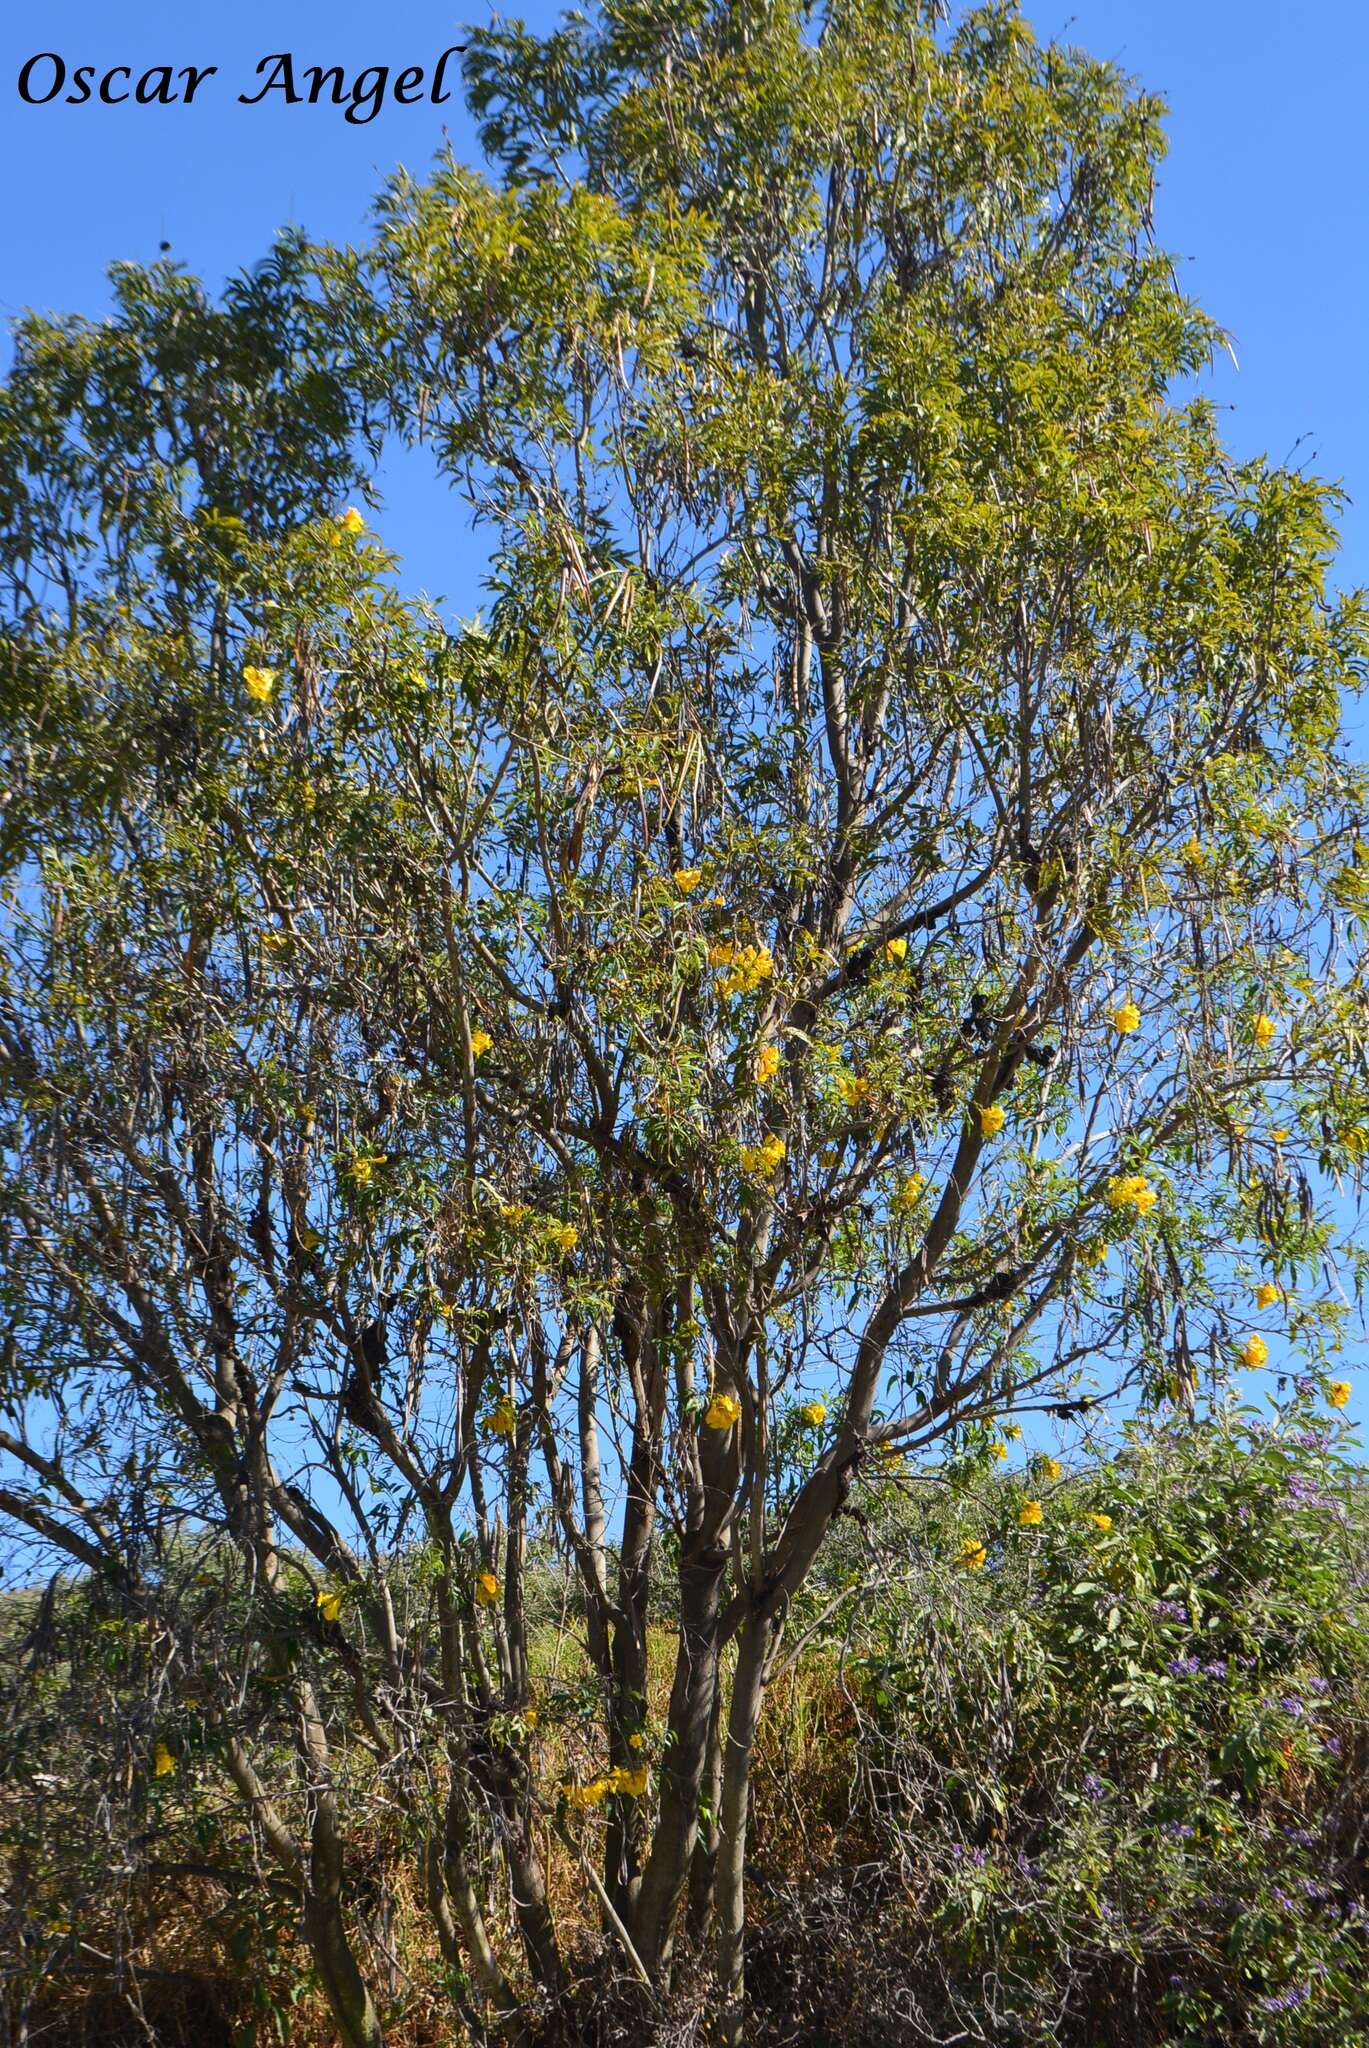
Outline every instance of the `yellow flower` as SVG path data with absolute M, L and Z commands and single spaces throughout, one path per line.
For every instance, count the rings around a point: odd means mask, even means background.
M 608 1779 L 600 1776 L 583 1786 L 578 1786 L 572 1781 L 565 1781 L 561 1789 L 570 1805 L 581 1810 L 597 1806 L 612 1788 Z
M 471 1048 L 473 1057 L 477 1059 L 490 1049 L 493 1043 L 492 1035 L 481 1027 L 471 1033 Z
M 704 1422 L 708 1428 L 723 1431 L 731 1430 L 741 1416 L 741 1404 L 734 1395 L 719 1391 L 713 1395 L 705 1411 Z
M 1252 1333 L 1247 1337 L 1240 1354 L 1242 1363 L 1248 1368 L 1259 1369 L 1265 1365 L 1269 1355 L 1268 1346 L 1264 1338 L 1257 1333 Z
M 253 665 L 247 665 L 242 671 L 244 683 L 249 696 L 254 702 L 267 703 L 273 698 L 278 671 Z
M 1043 1520 L 1043 1510 L 1040 1502 L 1030 1498 L 1023 1501 L 1018 1518 L 1019 1526 L 1026 1528 L 1040 1526 Z
M 506 1394 L 501 1396 L 485 1419 L 484 1427 L 487 1434 L 509 1436 L 516 1434 L 517 1422 L 517 1411 L 511 1396 Z
M 1040 1460 L 1040 1470 L 1042 1475 L 1047 1481 L 1054 1482 L 1059 1480 L 1062 1474 L 1062 1467 L 1059 1461 L 1048 1455 L 1043 1455 Z
M 646 1736 L 640 1731 L 634 1731 L 628 1738 L 628 1745 L 634 1752 L 638 1752 L 644 1747 Z
M 688 895 L 697 887 L 702 878 L 702 870 L 698 868 L 683 868 L 674 872 L 672 880 L 681 894 Z
M 899 963 L 906 959 L 908 948 L 908 941 L 906 937 L 899 936 L 890 939 L 885 943 L 884 950 L 885 957 L 892 962 Z
M 493 1573 L 486 1571 L 479 1574 L 475 1583 L 475 1598 L 478 1605 L 487 1608 L 497 1605 L 500 1595 L 499 1582 Z
M 781 1055 L 778 1046 L 771 1044 L 762 1047 L 755 1059 L 753 1070 L 756 1082 L 761 1085 L 765 1085 L 776 1075 L 781 1063 Z
M 983 1542 L 976 1538 L 971 1537 L 964 1540 L 957 1561 L 963 1566 L 972 1570 L 983 1569 L 987 1561 L 987 1551 Z
M 536 1708 L 529 1706 L 524 1711 L 522 1717 L 523 1726 L 529 1732 L 535 1731 L 538 1725 L 539 1716 Z
M 772 977 L 774 970 L 772 956 L 768 948 L 749 945 L 741 948 L 715 946 L 709 956 L 720 955 L 715 964 L 727 964 L 730 970 L 720 986 L 724 995 L 754 991 L 764 981 Z
M 1181 850 L 1181 858 L 1191 866 L 1201 866 L 1205 857 L 1203 848 L 1195 835 L 1190 837 Z
M 1017 1441 L 1021 1439 L 1023 1432 L 1021 1426 L 1012 1421 L 1001 1424 L 1001 1433 L 1004 1438 L 1010 1441 Z
M 1275 1283 L 1265 1280 L 1255 1289 L 1255 1300 L 1258 1308 L 1263 1309 L 1273 1306 L 1281 1299 L 1283 1290 Z
M 765 1136 L 759 1146 L 741 1147 L 740 1160 L 743 1171 L 750 1175 L 766 1178 L 772 1178 L 787 1154 L 784 1141 L 771 1132 Z
M 644 1764 L 632 1769 L 621 1766 L 615 1767 L 609 1775 L 607 1789 L 620 1796 L 639 1797 L 645 1794 L 649 1780 L 649 1767 Z
M 998 1461 L 1004 1461 L 1007 1457 L 1007 1449 L 1005 1444 L 999 1441 L 994 1441 L 988 1447 L 988 1453 L 990 1457 Z
M 1139 1027 L 1141 1020 L 1141 1013 L 1134 1001 L 1129 998 L 1112 1011 L 1112 1021 L 1115 1031 L 1120 1035 L 1127 1035 L 1136 1031 Z
M 342 530 L 354 537 L 365 531 L 365 520 L 358 510 L 350 506 L 341 517 L 339 524 Z
M 734 944 L 728 941 L 717 941 L 709 948 L 708 957 L 709 964 L 716 967 L 729 965 L 735 957 L 737 949 Z
M 301 803 L 306 812 L 312 812 L 316 806 L 317 796 L 315 785 L 309 778 L 302 783 L 300 790 L 300 797 Z
M 844 1103 L 849 1108 L 858 1108 L 867 1102 L 871 1093 L 871 1084 L 867 1077 L 842 1074 L 838 1079 L 838 1089 Z
M 826 1412 L 825 1404 L 819 1400 L 802 1405 L 798 1411 L 800 1419 L 809 1427 L 818 1427 L 825 1420 Z
M 1092 1525 L 1101 1532 L 1107 1533 L 1113 1527 L 1113 1518 L 1105 1513 L 1097 1512 L 1091 1512 L 1087 1518 Z
M 335 1623 L 339 1620 L 343 1605 L 343 1594 L 339 1591 L 320 1591 L 316 1596 L 316 1606 L 323 1620 L 329 1623 Z
M 1327 1398 L 1330 1405 L 1338 1409 L 1346 1406 L 1349 1400 L 1351 1392 L 1351 1383 L 1344 1380 L 1336 1380 L 1331 1382 L 1328 1389 Z
M 552 1240 L 562 1253 L 570 1253 L 578 1244 L 578 1228 L 572 1224 L 564 1223 L 552 1230 Z
M 346 1170 L 349 1177 L 357 1188 L 364 1188 L 370 1185 L 377 1167 L 386 1163 L 388 1155 L 380 1154 L 358 1155 L 352 1159 Z
M 1260 1013 L 1255 1018 L 1252 1025 L 1252 1036 L 1257 1046 L 1263 1049 L 1268 1047 L 1276 1035 L 1277 1027 L 1273 1019 L 1265 1013 Z
M 1132 1205 L 1138 1214 L 1144 1216 L 1155 1206 L 1158 1196 L 1144 1175 L 1131 1174 L 1115 1177 L 1108 1182 L 1105 1193 L 1108 1204 L 1116 1210 Z
M 1004 1110 L 998 1104 L 992 1104 L 979 1109 L 979 1124 L 982 1137 L 986 1139 L 992 1138 L 1002 1130 L 1006 1119 Z
M 174 1773 L 176 1769 L 176 1760 L 164 1742 L 157 1742 L 153 1752 L 153 1771 L 155 1777 L 160 1778 Z
M 925 1190 L 926 1182 L 924 1175 L 915 1172 L 906 1177 L 899 1185 L 894 1198 L 894 1206 L 897 1211 L 905 1213 L 915 1208 Z

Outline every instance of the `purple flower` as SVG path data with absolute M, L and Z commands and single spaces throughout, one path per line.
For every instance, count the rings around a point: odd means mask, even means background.
M 1195 1832 L 1193 1825 L 1172 1821 L 1164 1824 L 1164 1832 L 1173 1839 L 1184 1840 L 1191 1839 Z
M 1171 1675 L 1179 1676 L 1196 1674 L 1200 1669 L 1200 1661 L 1197 1656 L 1190 1655 L 1183 1657 L 1176 1657 L 1167 1661 L 1166 1668 Z
M 1318 1696 L 1325 1695 L 1329 1690 L 1329 1683 L 1324 1677 L 1314 1676 L 1309 1681 L 1309 1690 Z
M 1097 1775 L 1091 1772 L 1085 1776 L 1082 1782 L 1082 1789 L 1086 1797 L 1095 1801 L 1102 1800 L 1106 1795 L 1106 1787 Z
M 1288 2011 L 1306 2002 L 1310 1994 L 1310 1986 L 1306 1984 L 1289 1986 L 1283 1992 L 1259 2001 L 1263 2010 L 1273 2013 Z
M 1160 1599 L 1155 1602 L 1154 1611 L 1161 1617 L 1185 1625 L 1190 1623 L 1189 1609 L 1181 1602 L 1169 1599 Z
M 1342 1746 L 1338 1738 L 1334 1736 L 1325 1736 L 1324 1741 L 1324 1747 L 1330 1755 L 1339 1760 L 1343 1754 Z
M 1283 1710 L 1296 1719 L 1304 1714 L 1304 1703 L 1300 1697 L 1292 1696 L 1283 1696 L 1279 1703 Z
M 1225 1678 L 1228 1674 L 1228 1665 L 1226 1659 L 1220 1659 L 1207 1663 L 1203 1668 L 1206 1676 L 1217 1678 Z

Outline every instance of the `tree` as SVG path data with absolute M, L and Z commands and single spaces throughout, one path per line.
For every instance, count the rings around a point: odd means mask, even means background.
M 359 253 L 286 244 L 217 308 L 171 265 L 124 272 L 106 324 L 23 322 L 1 417 L 9 899 L 0 999 L 6 1252 L 3 1512 L 174 1639 L 188 1762 L 229 1780 L 288 1887 L 346 2043 L 382 2038 L 349 1888 L 348 1831 L 377 1798 L 403 1818 L 460 2013 L 517 2041 L 567 1976 L 546 1845 L 582 1869 L 608 1937 L 653 1996 L 668 1987 L 679 1930 L 712 1947 L 722 2035 L 740 2039 L 749 1759 L 785 1617 L 837 1521 L 931 1445 L 982 1465 L 1012 1414 L 1080 1415 L 1112 1395 L 1192 1403 L 1204 1379 L 1268 1359 L 1270 1319 L 1325 1370 L 1338 1315 L 1295 1289 L 1339 1253 L 1330 1179 L 1356 1182 L 1366 1142 L 1363 777 L 1345 756 L 1338 702 L 1364 673 L 1363 606 L 1328 594 L 1336 492 L 1296 471 L 1230 460 L 1192 379 L 1218 341 L 1149 233 L 1162 108 L 1109 67 L 1036 41 L 1004 6 L 962 19 L 901 2 L 614 7 L 540 41 L 510 27 L 473 35 L 465 66 L 493 180 L 441 159 L 426 183 L 396 178 Z M 462 515 L 491 535 L 488 616 L 456 629 L 397 589 L 397 568 L 355 506 L 387 435 L 432 447 Z M 597 1737 L 543 1725 L 532 1673 L 527 1560 L 549 1531 L 577 1570 Z M 678 1612 L 666 1725 L 648 1720 L 648 1626 Z M 495 1884 L 511 1889 L 519 1953 L 492 1926 Z M 284 1698 L 294 1750 L 266 1739 Z

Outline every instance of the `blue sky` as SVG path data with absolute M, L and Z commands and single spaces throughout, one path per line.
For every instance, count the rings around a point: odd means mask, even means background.
M 348 126 L 339 107 L 237 104 L 264 55 L 289 49 L 299 64 L 429 66 L 479 12 L 416 0 L 386 12 L 349 0 L 237 0 L 233 8 L 142 0 L 115 10 L 100 0 L 48 0 L 42 9 L 14 0 L 0 21 L 0 186 L 9 200 L 0 234 L 0 317 L 25 309 L 97 311 L 105 301 L 104 268 L 112 258 L 152 259 L 165 238 L 181 261 L 212 283 L 262 255 L 278 225 L 295 221 L 320 238 L 359 238 L 373 191 L 396 162 L 419 169 L 441 143 L 444 121 L 459 151 L 474 156 L 471 131 L 456 93 L 446 105 L 387 106 L 369 125 Z M 1346 513 L 1343 583 L 1369 582 L 1369 415 L 1362 366 L 1369 315 L 1369 251 L 1360 216 L 1369 186 L 1369 13 L 1360 0 L 1328 0 L 1309 17 L 1281 0 L 1143 0 L 1027 0 L 1037 33 L 1071 40 L 1122 65 L 1169 99 L 1171 145 L 1156 212 L 1159 236 L 1180 257 L 1183 281 L 1231 333 L 1240 371 L 1224 361 L 1213 380 L 1234 452 L 1299 458 L 1344 481 L 1355 501 Z M 21 65 L 46 49 L 75 66 L 219 65 L 189 106 L 23 105 L 16 86 Z M 406 473 L 386 520 L 386 540 L 407 556 L 411 581 L 466 608 L 478 560 L 444 498 Z M 559 9 L 530 0 L 522 12 L 530 27 L 548 27 Z
M 165 239 L 178 259 L 213 285 L 264 254 L 276 229 L 292 221 L 321 239 L 359 239 L 373 192 L 397 162 L 421 170 L 448 131 L 460 154 L 476 154 L 454 75 L 447 105 L 388 106 L 368 125 L 347 125 L 340 108 L 238 104 L 263 56 L 288 49 L 304 64 L 431 66 L 461 34 L 460 13 L 424 0 L 385 12 L 348 0 L 238 0 L 232 9 L 142 0 L 117 11 L 94 0 L 51 0 L 40 10 L 15 1 L 0 20 L 0 185 L 9 201 L 0 235 L 0 319 L 28 308 L 96 313 L 107 303 L 104 269 L 113 258 L 152 260 Z M 1078 0 L 1027 0 L 1038 34 L 1073 41 L 1120 64 L 1169 100 L 1171 146 L 1157 201 L 1157 234 L 1178 258 L 1182 282 L 1229 331 L 1239 368 L 1223 358 L 1211 380 L 1234 452 L 1302 461 L 1349 489 L 1340 583 L 1369 583 L 1369 417 L 1363 367 L 1369 315 L 1369 249 L 1361 216 L 1369 185 L 1369 11 L 1360 0 L 1328 0 L 1309 18 L 1279 0 Z M 474 611 L 481 554 L 452 502 L 419 467 L 396 472 L 383 537 L 406 558 L 406 583 Z M 190 106 L 22 105 L 16 85 L 21 66 L 39 51 L 57 51 L 68 66 L 218 65 Z M 527 0 L 528 26 L 549 27 L 558 10 L 542 0 Z M 1365 1373 L 1358 1370 L 1357 1412 L 1365 1414 Z

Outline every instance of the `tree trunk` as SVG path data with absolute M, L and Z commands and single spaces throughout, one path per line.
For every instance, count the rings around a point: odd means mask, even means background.
M 745 1621 L 740 1635 L 723 1762 L 723 1783 L 714 1892 L 716 1923 L 716 1968 L 721 2007 L 719 2039 L 729 2048 L 742 2048 L 744 2020 L 743 1934 L 745 1901 L 744 1872 L 753 1745 L 762 1702 L 766 1667 L 773 1637 L 773 1620 L 768 1611 L 752 1612 Z
M 305 1937 L 335 2020 L 342 2048 L 383 2048 L 383 2035 L 376 2007 L 348 1942 L 338 1898 L 330 1887 L 320 1893 L 312 1891 L 305 1898 L 303 1918 Z
M 715 1689 L 701 1804 L 701 1823 L 695 1842 L 689 1871 L 687 1925 L 692 1940 L 700 1947 L 705 1942 L 712 1926 L 722 1790 L 721 1712 L 723 1687 L 719 1685 Z
M 659 1980 L 668 1967 L 677 1913 L 684 1891 L 697 1832 L 699 1802 L 707 1756 L 719 1665 L 719 1613 L 726 1558 L 721 1550 L 686 1536 L 680 1565 L 681 1624 L 668 1721 L 671 1740 L 664 1760 L 659 1818 L 639 1890 L 633 1936 L 644 1965 Z

